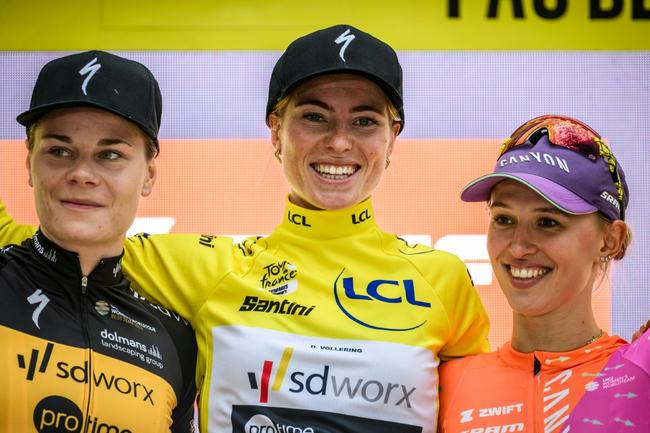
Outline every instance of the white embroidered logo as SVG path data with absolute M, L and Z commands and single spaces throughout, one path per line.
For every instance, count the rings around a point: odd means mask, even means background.
M 42 289 L 37 289 L 34 293 L 27 298 L 28 302 L 31 304 L 35 304 L 39 303 L 39 304 L 32 314 L 32 319 L 38 329 L 40 329 L 39 322 L 39 317 L 41 313 L 50 300 L 45 294 L 42 294 Z
M 83 76 L 83 75 L 88 74 L 88 75 L 85 79 L 82 84 L 82 90 L 84 95 L 88 95 L 86 90 L 88 83 L 97 71 L 101 68 L 101 64 L 97 63 L 97 58 L 95 58 L 88 63 L 80 70 L 79 69 L 79 74 Z
M 344 62 L 346 61 L 344 55 L 347 48 L 350 43 L 354 40 L 356 36 L 354 34 L 350 34 L 350 29 L 348 29 L 336 38 L 335 43 L 338 44 L 343 44 L 339 52 L 339 56 Z

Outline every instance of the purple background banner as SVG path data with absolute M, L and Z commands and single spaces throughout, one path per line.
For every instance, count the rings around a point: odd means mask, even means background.
M 650 182 L 650 146 L 648 139 L 650 128 L 650 52 L 530 52 L 526 51 L 470 52 L 409 52 L 398 53 L 404 69 L 406 126 L 402 138 L 504 138 L 525 120 L 544 113 L 566 114 L 585 121 L 607 138 L 625 170 L 631 192 L 631 204 L 627 214 L 634 236 L 634 242 L 626 259 L 617 264 L 612 277 L 612 331 L 626 337 L 650 317 L 649 273 L 650 269 L 650 229 L 646 219 L 650 212 L 648 186 Z M 268 138 L 264 117 L 269 75 L 280 52 L 152 52 L 115 52 L 145 63 L 158 78 L 163 92 L 164 110 L 161 138 Z M 63 54 L 47 52 L 0 52 L 0 139 L 24 138 L 24 130 L 15 121 L 16 115 L 27 108 L 33 83 L 41 66 L 47 61 Z M 424 161 L 423 171 L 431 164 Z

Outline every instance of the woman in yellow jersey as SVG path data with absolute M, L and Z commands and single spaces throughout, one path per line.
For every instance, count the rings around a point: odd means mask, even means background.
M 630 237 L 625 215 L 629 194 L 624 174 L 609 148 L 595 131 L 580 121 L 562 116 L 542 116 L 525 123 L 505 142 L 493 173 L 480 177 L 464 188 L 461 197 L 464 201 L 487 201 L 489 209 L 488 250 L 495 274 L 513 312 L 512 340 L 494 352 L 445 363 L 441 370 L 441 397 L 440 430 L 444 432 L 607 432 L 620 431 L 642 433 L 650 432 L 650 330 L 641 335 L 630 346 L 619 337 L 607 335 L 595 319 L 591 304 L 593 288 L 604 278 L 611 261 L 623 259 Z
M 376 432 L 435 432 L 437 414 L 439 360 L 463 356 L 487 350 L 488 320 L 463 263 L 455 256 L 423 246 L 412 246 L 377 227 L 370 197 L 388 167 L 395 140 L 404 125 L 401 66 L 393 49 L 378 39 L 351 26 L 339 25 L 306 35 L 293 42 L 277 62 L 271 77 L 266 121 L 271 129 L 272 143 L 291 189 L 282 221 L 269 237 L 249 239 L 235 246 L 229 238 L 192 235 L 138 236 L 127 241 L 124 268 L 141 292 L 188 317 L 196 331 L 199 351 L 197 379 L 200 387 L 200 427 L 203 432 Z

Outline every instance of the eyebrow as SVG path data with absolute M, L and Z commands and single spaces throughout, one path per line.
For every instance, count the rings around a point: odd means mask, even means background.
M 555 214 L 564 215 L 565 213 L 553 206 L 550 206 L 546 207 L 541 207 L 533 209 L 533 211 L 538 212 L 552 213 Z M 512 209 L 512 207 L 507 205 L 503 202 L 497 201 L 495 201 L 490 203 L 490 208 L 497 207 L 505 208 L 508 209 Z
M 114 138 L 104 138 L 99 140 L 98 145 L 103 146 L 108 146 L 123 143 L 129 146 L 133 146 L 132 144 L 122 139 Z M 44 134 L 40 139 L 52 139 L 63 142 L 67 144 L 72 144 L 72 140 L 69 136 L 58 134 L 50 133 L 52 134 Z
M 295 107 L 298 107 L 306 105 L 314 105 L 322 108 L 329 111 L 333 111 L 333 108 L 328 104 L 321 100 L 315 99 L 307 99 L 302 101 L 298 101 L 295 105 Z M 360 112 L 369 111 L 374 112 L 378 114 L 383 114 L 383 111 L 371 105 L 360 105 L 352 108 L 351 112 Z

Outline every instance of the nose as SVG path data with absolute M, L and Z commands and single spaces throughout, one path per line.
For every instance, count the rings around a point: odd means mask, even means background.
M 98 184 L 99 178 L 97 174 L 93 163 L 86 158 L 78 158 L 70 167 L 66 177 L 67 181 L 75 184 L 92 186 Z
M 511 254 L 514 258 L 523 258 L 536 252 L 537 248 L 535 240 L 531 232 L 528 227 L 521 225 L 517 225 L 513 231 L 509 247 Z
M 341 124 L 335 125 L 332 128 L 327 141 L 327 147 L 337 153 L 344 153 L 348 151 L 352 148 L 352 139 L 349 132 L 345 126 Z

